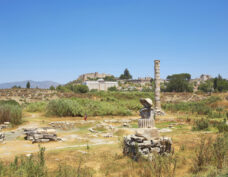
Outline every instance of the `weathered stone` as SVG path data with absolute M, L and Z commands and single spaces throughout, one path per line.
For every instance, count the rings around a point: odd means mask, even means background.
M 149 140 L 153 138 L 159 137 L 159 133 L 157 128 L 140 128 L 136 130 L 135 135 L 140 137 L 144 137 L 145 139 Z
M 124 124 L 123 122 L 123 127 L 128 127 L 129 129 L 130 125 L 125 122 Z
M 154 60 L 154 70 L 155 86 L 155 115 L 164 115 L 164 113 L 161 109 L 160 96 L 160 60 Z
M 47 127 L 43 127 L 45 128 L 28 128 L 24 129 L 25 135 L 26 133 L 25 139 L 28 140 L 32 141 L 34 143 L 47 142 L 52 141 L 56 141 L 58 140 L 55 129 Z
M 34 134 L 33 137 L 35 139 L 42 139 L 43 138 L 43 134 Z
M 168 132 L 172 132 L 172 129 L 168 128 L 162 128 L 164 129 L 160 129 L 159 132 L 164 133 Z
M 89 128 L 88 130 L 93 133 L 97 133 L 98 132 L 93 129 L 93 128 Z
M 138 154 L 139 154 L 144 157 L 148 157 L 148 159 L 152 159 L 153 153 L 157 153 L 162 154 L 169 153 L 171 152 L 171 148 L 172 142 L 171 138 L 166 137 L 158 138 L 154 138 L 150 140 L 146 140 L 144 137 L 140 137 L 133 135 L 129 135 L 125 137 L 124 138 L 124 144 L 123 153 L 126 155 L 130 155 L 133 159 L 137 159 L 139 157 Z
M 151 148 L 150 152 L 151 152 L 154 153 L 152 152 L 160 153 L 160 148 L 158 147 L 153 147 L 155 148 Z

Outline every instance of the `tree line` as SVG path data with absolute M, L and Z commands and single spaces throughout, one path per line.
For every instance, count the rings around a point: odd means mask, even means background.
M 182 73 L 180 74 L 175 74 L 168 76 L 167 77 L 167 82 L 164 83 L 164 85 L 162 85 L 161 90 L 167 92 L 193 92 L 193 87 L 196 86 L 196 83 L 192 82 L 190 82 L 191 78 L 191 75 L 187 73 Z M 201 82 L 198 87 L 199 92 L 200 91 L 207 92 L 223 92 L 228 91 L 228 80 L 224 79 L 221 75 L 218 75 L 217 77 L 209 79 L 206 81 L 201 81 Z

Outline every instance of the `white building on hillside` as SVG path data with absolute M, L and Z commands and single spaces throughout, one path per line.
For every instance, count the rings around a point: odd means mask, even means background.
M 106 91 L 109 89 L 107 88 L 114 87 L 118 87 L 118 82 L 112 81 L 104 81 L 103 79 L 99 79 L 96 81 L 86 81 L 82 84 L 84 85 L 87 85 L 90 91 L 91 90 L 93 89 Z

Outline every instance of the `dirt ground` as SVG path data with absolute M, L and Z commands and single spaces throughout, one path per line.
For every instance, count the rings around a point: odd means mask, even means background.
M 46 117 L 40 113 L 24 113 L 24 123 L 18 127 L 4 130 L 6 137 L 6 141 L 2 144 L 0 144 L 0 159 L 4 161 L 12 161 L 15 156 L 32 154 L 38 152 L 39 150 L 38 144 L 34 144 L 30 141 L 24 140 L 23 128 L 42 127 L 48 127 L 50 122 L 59 121 L 72 121 L 76 122 L 75 127 L 69 130 L 65 130 L 57 129 L 57 136 L 63 139 L 63 141 L 43 143 L 40 145 L 46 149 L 46 156 L 48 168 L 53 171 L 61 163 L 65 163 L 70 165 L 74 164 L 77 166 L 78 161 L 82 160 L 83 165 L 91 168 L 96 171 L 95 176 L 103 176 L 102 172 L 105 166 L 113 166 L 108 168 L 111 170 L 104 172 L 113 176 L 117 175 L 112 168 L 117 168 L 118 164 L 125 164 L 128 158 L 123 156 L 120 144 L 121 138 L 125 135 L 134 133 L 135 129 L 137 126 L 137 119 L 140 118 L 136 116 L 130 117 L 89 117 L 87 121 L 85 121 L 78 117 L 73 118 L 69 117 L 64 118 Z M 182 153 L 182 159 L 185 163 L 178 163 L 177 176 L 186 176 L 189 171 L 189 165 L 183 165 L 187 163 L 191 164 L 191 159 L 192 153 L 199 139 L 200 134 L 214 134 L 214 131 L 204 132 L 193 132 L 191 129 L 191 123 L 185 122 L 184 118 L 180 119 L 181 115 L 174 115 L 166 114 L 168 115 L 156 118 L 156 127 L 162 130 L 170 130 L 167 132 L 160 133 L 161 136 L 167 136 L 172 138 L 174 151 Z M 114 130 L 102 130 L 95 133 L 90 132 L 89 129 L 101 123 L 105 123 L 114 127 Z M 123 127 L 123 120 L 129 120 L 130 128 Z M 114 137 L 102 137 L 106 133 L 111 133 Z M 116 156 L 121 156 L 121 160 L 115 162 Z M 180 150 L 184 145 L 185 151 L 181 152 Z

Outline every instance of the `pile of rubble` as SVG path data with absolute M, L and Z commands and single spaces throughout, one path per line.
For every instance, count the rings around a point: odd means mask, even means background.
M 144 158 L 152 159 L 154 153 L 162 154 L 169 153 L 171 152 L 172 142 L 171 138 L 165 137 L 160 137 L 148 138 L 148 137 L 136 134 L 134 135 L 129 135 L 125 137 L 124 138 L 124 144 L 123 153 L 130 156 L 135 160 L 137 160 L 139 156 L 146 157 Z
M 76 122 L 70 121 L 55 121 L 57 122 L 52 122 L 48 124 L 54 128 L 63 129 L 63 130 L 72 129 L 75 127 Z
M 5 134 L 0 132 L 0 142 L 3 142 L 5 139 Z
M 26 133 L 25 140 L 33 141 L 31 142 L 33 143 L 47 142 L 52 141 L 59 141 L 62 139 L 57 137 L 56 130 L 52 128 L 48 127 L 44 127 L 42 128 L 25 128 L 24 131 L 25 135 Z
M 0 130 L 7 128 L 10 126 L 10 122 L 5 122 L 2 124 L 0 124 Z

